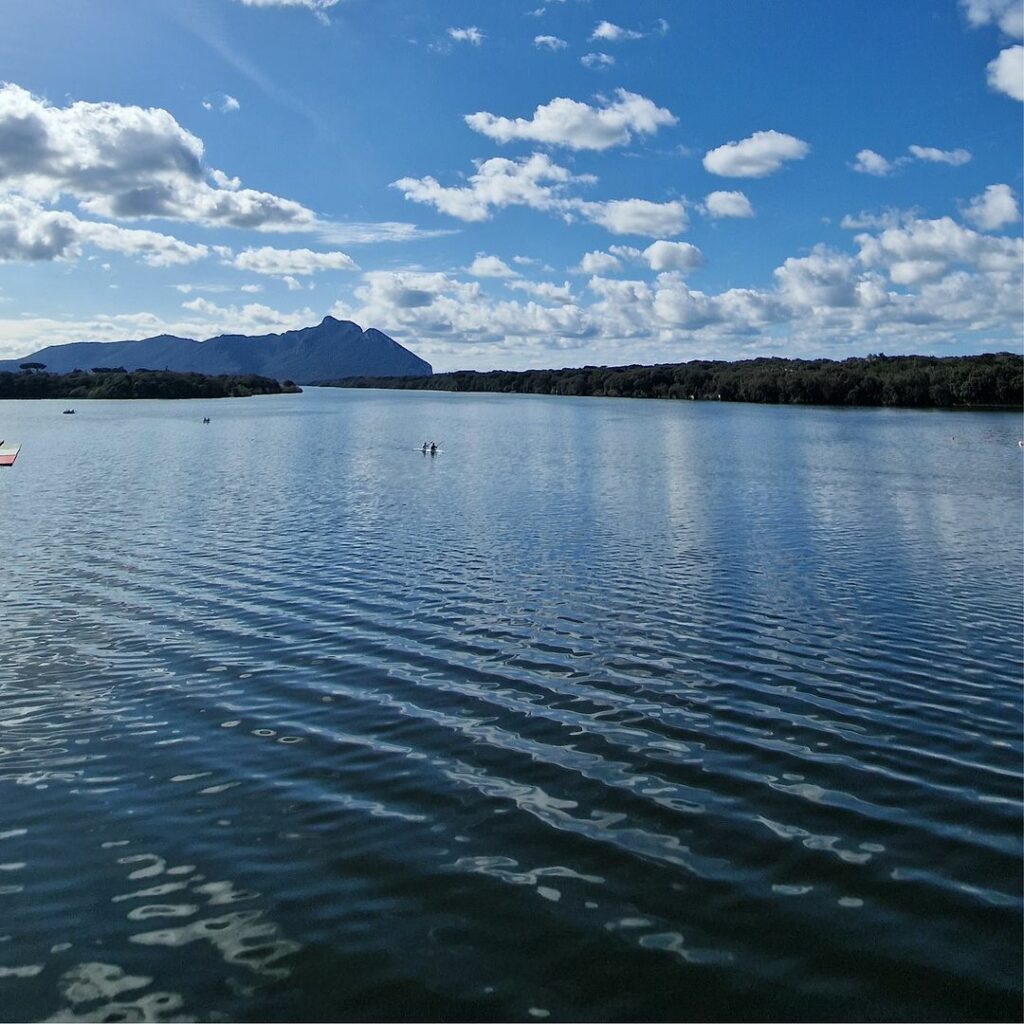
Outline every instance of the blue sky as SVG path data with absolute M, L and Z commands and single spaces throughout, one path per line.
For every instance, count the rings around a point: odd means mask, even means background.
M 140 337 L 167 332 L 202 338 L 229 331 L 263 333 L 307 325 L 330 313 L 391 334 L 441 369 L 548 366 L 780 355 L 840 357 L 878 351 L 954 353 L 1021 348 L 1021 102 L 1024 95 L 1024 16 L 1020 0 L 625 2 L 605 0 L 35 0 L 6 9 L 0 38 L 0 278 L 0 359 L 55 342 Z

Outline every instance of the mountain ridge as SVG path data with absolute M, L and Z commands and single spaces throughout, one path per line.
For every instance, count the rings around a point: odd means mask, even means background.
M 43 362 L 49 371 L 59 373 L 102 366 L 123 367 L 128 370 L 153 369 L 210 374 L 254 374 L 306 384 L 315 380 L 351 376 L 431 376 L 431 365 L 376 328 L 363 329 L 356 323 L 325 316 L 319 324 L 286 332 L 257 335 L 221 334 L 202 341 L 165 334 L 142 339 L 107 342 L 77 342 L 48 346 L 16 359 L 0 361 L 0 371 L 17 371 L 22 363 Z

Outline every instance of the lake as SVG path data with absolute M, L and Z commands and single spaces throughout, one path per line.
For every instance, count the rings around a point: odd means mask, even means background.
M 307 389 L 306 394 L 198 402 L 83 402 L 63 417 L 64 402 L 0 402 L 0 437 L 24 444 L 15 468 L 0 471 L 4 555 L 0 590 L 0 1020 L 130 1020 L 1013 1020 L 1021 1017 L 1022 465 L 1020 415 L 783 407 L 606 399 Z M 432 437 L 443 450 L 433 458 L 416 449 Z

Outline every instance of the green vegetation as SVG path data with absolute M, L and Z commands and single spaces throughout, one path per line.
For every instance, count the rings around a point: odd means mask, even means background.
M 839 361 L 765 358 L 734 362 L 705 361 L 647 366 L 595 367 L 520 371 L 458 371 L 423 377 L 371 378 L 359 377 L 321 383 L 326 386 L 647 398 L 712 400 L 783 404 L 807 404 L 861 406 L 896 406 L 922 408 L 983 407 L 1021 408 L 1024 403 L 1024 356 L 1005 353 L 950 357 L 876 355 Z
M 0 372 L 0 399 L 171 399 L 245 397 L 258 395 L 301 392 L 292 381 L 279 382 L 269 378 L 250 374 L 211 376 L 201 374 L 148 370 L 127 371 L 123 368 L 95 368 L 90 371 L 75 370 L 66 374 L 44 373 L 30 363 L 20 373 Z

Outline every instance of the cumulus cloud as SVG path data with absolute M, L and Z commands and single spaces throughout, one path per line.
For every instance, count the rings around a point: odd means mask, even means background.
M 1024 38 L 1024 4 L 1019 0 L 960 0 L 970 26 L 979 27 L 995 23 L 1003 33 L 1014 38 Z
M 971 153 L 965 149 L 959 148 L 952 150 L 944 150 L 932 147 L 925 147 L 913 144 L 908 147 L 909 151 L 915 159 L 926 162 L 941 163 L 953 166 L 960 166 L 969 162 L 972 158 Z
M 431 353 L 478 352 L 494 364 L 505 351 L 517 359 L 550 358 L 552 351 L 586 347 L 588 361 L 621 345 L 622 361 L 691 358 L 703 351 L 715 357 L 775 351 L 781 336 L 792 353 L 805 348 L 818 355 L 831 343 L 848 355 L 851 337 L 877 340 L 881 336 L 920 351 L 935 351 L 961 331 L 988 332 L 992 338 L 1020 338 L 1019 312 L 1022 296 L 1020 240 L 982 235 L 946 218 L 928 222 L 906 214 L 879 219 L 878 229 L 857 236 L 853 253 L 818 245 L 808 254 L 788 258 L 774 271 L 771 288 L 704 292 L 687 284 L 686 272 L 699 264 L 699 253 L 687 245 L 659 239 L 643 250 L 624 244 L 585 254 L 575 270 L 589 275 L 587 303 L 573 297 L 569 286 L 515 279 L 507 287 L 535 301 L 517 303 L 494 299 L 472 285 L 441 274 L 367 275 L 357 297 L 364 303 L 345 314 L 387 324 Z M 616 277 L 627 263 L 655 273 L 653 281 Z
M 987 65 L 987 78 L 990 88 L 1019 101 L 1024 101 L 1024 46 L 1016 45 L 1002 50 L 998 56 Z
M 545 48 L 551 51 L 555 51 L 567 48 L 568 44 L 566 40 L 553 35 L 536 35 L 533 41 L 536 48 Z
M 452 27 L 448 28 L 447 34 L 451 40 L 458 42 L 467 42 L 474 46 L 480 46 L 485 36 L 476 25 L 460 28 Z
M 614 100 L 604 99 L 598 107 L 560 96 L 537 107 L 531 119 L 499 117 L 487 112 L 471 113 L 464 118 L 469 127 L 502 143 L 519 139 L 564 146 L 574 150 L 601 150 L 629 143 L 635 135 L 652 135 L 661 127 L 674 125 L 679 121 L 668 109 L 658 107 L 651 99 L 617 88 Z
M 651 269 L 658 272 L 667 271 L 684 271 L 694 269 L 703 264 L 703 255 L 698 248 L 688 243 L 672 242 L 659 239 L 643 251 L 642 255 Z
M 687 226 L 688 220 L 684 204 L 680 201 L 656 202 L 640 199 L 628 199 L 597 202 L 576 201 L 575 207 L 586 219 L 603 227 L 613 234 L 653 237 L 679 235 Z
M 616 42 L 628 40 L 635 40 L 643 38 L 643 33 L 638 31 L 625 29 L 606 20 L 599 22 L 591 34 L 590 39 L 611 42 Z
M 77 102 L 60 109 L 17 86 L 10 84 L 0 87 L 0 187 L 52 203 L 63 195 L 73 197 L 88 213 L 120 219 L 162 218 L 269 231 L 307 230 L 317 222 L 314 214 L 297 202 L 235 184 L 234 179 L 216 175 L 203 165 L 203 142 L 179 125 L 167 110 L 103 103 Z
M 514 278 L 520 275 L 497 256 L 478 254 L 468 269 L 468 273 L 478 278 Z
M 354 261 L 346 254 L 340 251 L 318 252 L 306 248 L 292 249 L 281 249 L 269 247 L 246 248 L 228 261 L 238 269 L 271 276 L 299 275 L 304 276 L 327 270 L 353 270 L 358 269 Z
M 1007 184 L 995 184 L 987 187 L 985 191 L 972 199 L 964 212 L 965 218 L 982 230 L 993 231 L 1020 220 L 1020 212 L 1015 194 Z
M 491 217 L 493 209 L 516 205 L 523 205 L 542 210 L 556 208 L 566 184 L 586 179 L 574 177 L 567 169 L 556 164 L 545 155 L 536 153 L 519 161 L 502 158 L 493 158 L 477 163 L 477 171 L 468 178 L 468 185 L 448 187 L 442 185 L 430 176 L 418 179 L 406 177 L 392 183 L 406 198 L 416 202 L 433 205 L 438 211 L 468 222 L 484 221 Z
M 615 64 L 615 58 L 608 54 L 601 52 L 593 52 L 583 55 L 580 59 L 580 63 L 585 67 L 592 69 L 607 69 Z
M 820 307 L 843 308 L 854 306 L 857 302 L 856 278 L 854 273 L 855 263 L 850 256 L 831 250 L 823 245 L 818 245 L 808 257 L 786 259 L 774 272 L 780 297 L 791 307 L 812 309 Z
M 686 205 L 680 201 L 657 202 L 635 198 L 621 200 L 589 201 L 567 194 L 570 184 L 593 184 L 595 179 L 588 175 L 575 176 L 544 154 L 535 153 L 520 160 L 493 158 L 476 163 L 477 170 L 464 186 L 444 186 L 432 177 L 399 179 L 391 184 L 410 200 L 431 205 L 441 212 L 465 221 L 476 222 L 490 219 L 494 210 L 510 206 L 522 206 L 559 214 L 569 222 L 578 217 L 596 224 L 615 234 L 636 234 L 651 237 L 673 236 L 687 227 Z
M 876 152 L 869 149 L 864 149 L 857 153 L 854 163 L 850 165 L 855 171 L 876 176 L 888 176 L 900 168 L 915 161 L 944 164 L 952 166 L 962 166 L 972 160 L 972 155 L 968 150 L 961 148 L 948 150 L 911 144 L 908 148 L 909 155 L 901 156 L 891 160 Z
M 571 268 L 572 272 L 578 273 L 602 275 L 616 272 L 621 270 L 621 262 L 617 257 L 609 253 L 601 251 L 592 251 L 585 253 L 576 267 Z
M 210 251 L 206 245 L 192 245 L 167 235 L 147 230 L 126 229 L 112 224 L 84 220 L 67 211 L 47 210 L 40 205 L 22 197 L 0 194 L 0 261 L 39 261 L 70 260 L 77 257 L 84 246 L 91 246 L 104 250 L 141 258 L 147 265 L 158 267 L 186 264 L 206 257 Z
M 894 284 L 914 286 L 943 277 L 953 265 L 973 266 L 988 272 L 1020 280 L 1021 261 L 1024 256 L 1024 242 L 1019 238 L 995 237 L 978 233 L 957 223 L 950 216 L 931 220 L 910 219 L 904 226 L 887 228 L 877 235 L 858 235 L 855 240 L 860 247 L 858 258 L 864 266 L 884 269 Z
M 881 177 L 891 174 L 895 168 L 894 164 L 880 154 L 870 149 L 863 149 L 856 154 L 855 160 L 851 167 L 857 172 Z
M 707 216 L 714 218 L 750 218 L 754 216 L 754 211 L 748 198 L 742 191 L 715 191 L 710 193 L 705 197 L 703 207 Z
M 785 161 L 803 159 L 810 152 L 810 146 L 805 142 L 790 135 L 771 130 L 756 132 L 744 140 L 727 143 L 706 153 L 703 163 L 706 170 L 719 176 L 757 178 L 764 177 L 778 171 Z
M 561 285 L 557 285 L 551 282 L 540 282 L 521 280 L 511 280 L 506 283 L 507 288 L 523 291 L 544 302 L 553 302 L 561 304 L 571 304 L 576 301 L 571 290 L 569 283 L 565 282 Z
M 202 314 L 202 328 L 190 332 L 189 336 L 204 337 L 220 333 L 239 334 L 254 334 L 275 333 L 307 327 L 317 319 L 313 309 L 305 308 L 289 312 L 283 312 L 259 303 L 250 303 L 240 306 L 221 306 L 200 297 L 183 303 L 182 308 L 193 313 Z

